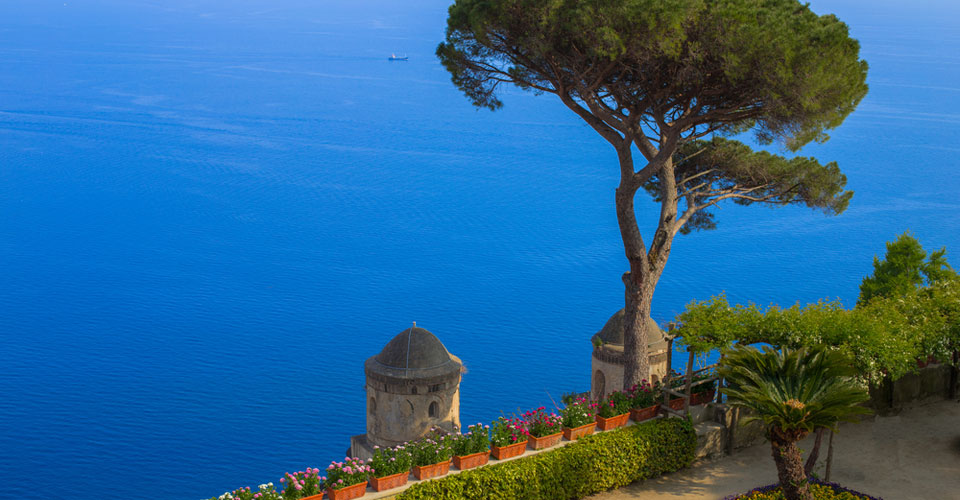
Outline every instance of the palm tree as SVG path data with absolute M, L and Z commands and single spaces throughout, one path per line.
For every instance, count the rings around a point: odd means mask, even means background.
M 753 419 L 759 419 L 765 424 L 783 493 L 787 500 L 811 500 L 801 453 L 796 443 L 818 428 L 835 429 L 839 421 L 854 421 L 856 415 L 870 412 L 857 404 L 868 399 L 867 392 L 852 378 L 856 374 L 850 361 L 838 351 L 821 348 L 792 350 L 784 348 L 780 352 L 765 346 L 762 351 L 753 347 L 737 346 L 725 353 L 718 371 L 726 382 L 726 387 L 722 389 L 731 405 L 752 410 L 756 415 Z

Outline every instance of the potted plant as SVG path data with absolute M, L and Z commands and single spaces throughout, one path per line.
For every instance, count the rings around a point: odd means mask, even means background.
M 320 470 L 315 468 L 308 468 L 304 471 L 300 471 L 293 473 L 286 473 L 279 481 L 285 485 L 281 496 L 285 500 L 296 500 L 301 499 L 320 500 L 323 496 L 323 485 L 326 478 L 320 476 Z M 262 495 L 258 497 L 255 493 L 254 500 L 261 500 L 261 497 L 269 498 Z M 263 490 L 266 485 L 261 485 L 261 490 Z M 271 484 L 268 488 L 272 488 Z
M 381 448 L 375 445 L 373 457 L 367 461 L 371 471 L 368 483 L 376 491 L 381 491 L 398 487 L 406 484 L 412 465 L 412 455 L 405 445 L 400 445 L 390 448 Z
M 454 466 L 461 470 L 477 467 L 488 463 L 490 453 L 489 426 L 484 426 L 481 422 L 468 427 L 468 432 L 464 434 L 460 434 L 452 437 L 453 462 Z
M 682 393 L 685 388 L 685 376 L 678 371 L 674 370 L 671 370 L 670 385 L 669 387 L 674 391 Z M 677 396 L 671 394 L 668 403 L 667 403 L 669 407 L 675 410 L 682 410 L 684 405 L 684 398 Z
M 423 438 L 408 445 L 408 448 L 412 454 L 414 476 L 418 479 L 426 479 L 447 474 L 449 471 L 452 453 L 451 444 L 451 438 L 438 428 L 433 428 L 429 434 Z
M 555 413 L 546 413 L 544 405 L 533 411 L 529 411 L 524 414 L 524 420 L 528 436 L 528 444 L 533 450 L 551 447 L 559 443 L 562 436 L 562 418 Z
M 327 478 L 324 482 L 327 496 L 332 500 L 347 500 L 364 496 L 367 484 L 367 478 L 372 469 L 359 458 L 345 458 L 343 462 L 332 462 L 326 469 Z
M 630 418 L 637 422 L 649 419 L 655 416 L 659 409 L 659 403 L 660 391 L 649 384 L 646 380 L 642 380 L 640 384 L 632 386 L 628 393 L 630 400 Z
M 284 500 L 284 496 L 276 490 L 273 483 L 260 484 L 258 491 L 253 491 L 250 487 L 240 488 L 231 492 L 226 492 L 218 497 L 214 497 L 208 500 Z M 320 497 L 314 496 L 313 499 L 319 499 Z
M 569 440 L 575 440 L 583 436 L 591 434 L 594 432 L 596 425 L 595 416 L 589 404 L 585 398 L 579 397 L 567 402 L 565 407 L 561 410 L 562 430 L 563 436 Z
M 691 389 L 691 405 L 698 405 L 708 403 L 714 400 L 716 393 L 716 381 L 706 382 L 698 385 L 694 385 Z M 716 375 L 708 371 L 695 376 L 693 381 L 694 383 L 706 380 L 715 376 Z
M 617 428 L 626 424 L 630 414 L 629 412 L 631 403 L 629 397 L 625 393 L 618 391 L 614 391 L 600 402 L 596 404 L 596 419 L 598 428 L 603 431 Z
M 519 419 L 507 419 L 503 417 L 499 417 L 496 421 L 492 422 L 490 427 L 491 451 L 495 459 L 501 460 L 521 455 L 526 447 L 528 439 L 528 435 L 523 421 Z

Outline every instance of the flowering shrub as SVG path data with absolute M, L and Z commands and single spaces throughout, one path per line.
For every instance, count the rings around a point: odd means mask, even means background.
M 258 491 L 252 491 L 250 487 L 240 488 L 231 492 L 226 492 L 218 497 L 211 498 L 210 500 L 282 500 L 283 498 L 280 493 L 276 491 L 273 482 L 265 484 L 260 484 Z
M 619 391 L 615 391 L 610 394 L 600 402 L 596 404 L 597 414 L 604 418 L 608 418 L 628 413 L 631 406 L 631 400 L 627 394 Z
M 524 414 L 524 421 L 528 434 L 538 438 L 561 432 L 562 422 L 561 417 L 552 412 L 548 414 L 544 411 L 546 407 L 542 406 L 533 411 L 529 411 Z
M 453 455 L 460 456 L 464 456 L 476 453 L 489 452 L 490 448 L 489 427 L 479 423 L 468 427 L 468 433 L 457 435 L 452 437 L 452 445 Z
M 437 428 L 433 428 L 427 436 L 417 441 L 408 444 L 408 447 L 412 454 L 413 466 L 425 466 L 447 461 L 452 457 L 451 436 L 447 435 Z
M 574 428 L 593 423 L 595 420 L 593 411 L 585 398 L 580 397 L 568 402 L 564 408 L 560 410 L 562 423 L 563 427 Z
M 305 471 L 300 471 L 293 473 L 286 473 L 279 481 L 285 485 L 282 495 L 283 500 L 296 500 L 305 497 L 318 494 L 322 491 L 323 485 L 325 478 L 319 476 L 320 470 L 308 467 Z
M 526 442 L 528 437 L 528 433 L 524 422 L 519 419 L 507 419 L 500 416 L 497 420 L 491 423 L 490 432 L 491 441 L 494 446 L 501 447 L 507 446 L 521 442 Z
M 381 448 L 375 445 L 373 457 L 368 460 L 368 466 L 371 467 L 371 474 L 375 477 L 380 478 L 404 472 L 409 472 L 413 460 L 412 455 L 405 445 L 399 445 L 392 448 Z
M 373 472 L 371 467 L 367 465 L 359 458 L 345 458 L 343 462 L 333 462 L 326 468 L 327 478 L 324 484 L 326 488 L 339 489 L 367 481 L 368 474 Z
M 652 386 L 644 379 L 641 383 L 632 387 L 628 391 L 628 395 L 630 399 L 630 408 L 647 408 L 653 406 L 659 401 L 660 393 L 658 384 L 656 388 Z

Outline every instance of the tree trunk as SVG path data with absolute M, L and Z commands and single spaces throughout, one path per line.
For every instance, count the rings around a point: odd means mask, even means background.
M 825 476 L 824 480 L 829 483 L 831 479 L 832 462 L 833 460 L 834 442 L 834 433 L 831 429 L 829 440 L 827 462 L 826 460 Z
M 817 462 L 823 434 L 826 429 L 822 427 L 816 430 L 816 436 L 814 446 L 808 458 L 804 468 L 805 475 L 810 476 Z
M 774 429 L 770 437 L 772 453 L 777 469 L 779 479 L 784 496 L 788 500 L 813 500 L 807 482 L 807 477 L 804 473 L 804 466 L 800 450 L 796 444 L 799 439 L 791 439 L 797 437 Z
M 643 287 L 635 284 L 630 273 L 625 273 L 623 277 L 625 288 L 624 335 L 624 369 L 623 390 L 627 390 L 644 380 L 650 380 L 649 356 L 647 346 L 649 342 L 649 335 L 647 329 L 652 296 L 644 296 Z

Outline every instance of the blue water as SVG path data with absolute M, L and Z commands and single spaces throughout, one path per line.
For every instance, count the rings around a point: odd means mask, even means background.
M 342 457 L 350 435 L 364 432 L 363 361 L 413 321 L 435 333 L 467 364 L 461 395 L 463 422 L 492 419 L 501 412 L 534 407 L 589 385 L 589 338 L 622 303 L 620 276 L 625 267 L 612 203 L 617 173 L 610 147 L 552 98 L 511 91 L 501 112 L 476 111 L 453 86 L 432 53 L 444 32 L 447 1 L 84 1 L 0 1 L 0 337 L 0 479 L 5 497 L 28 499 L 115 499 L 202 498 Z M 929 248 L 947 247 L 960 264 L 960 184 L 956 159 L 960 150 L 960 8 L 950 2 L 871 2 L 817 0 L 813 9 L 834 12 L 850 24 L 871 66 L 869 96 L 827 143 L 802 152 L 839 162 L 856 194 L 848 212 L 832 219 L 803 209 L 723 208 L 718 230 L 679 238 L 655 299 L 655 319 L 668 321 L 687 303 L 725 290 L 732 301 L 788 304 L 836 296 L 850 304 L 882 243 L 909 229 Z M 654 205 L 641 201 L 643 227 L 649 235 Z M 410 55 L 405 64 L 385 61 L 391 52 Z

